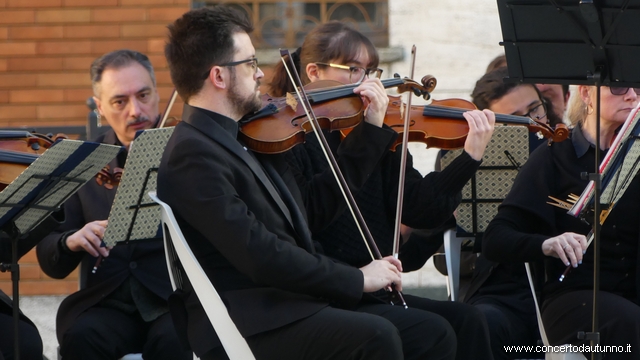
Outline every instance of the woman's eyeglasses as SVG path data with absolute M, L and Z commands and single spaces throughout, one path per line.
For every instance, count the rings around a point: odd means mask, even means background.
M 231 67 L 251 62 L 251 68 L 255 71 L 253 72 L 257 72 L 258 68 L 258 59 L 254 57 L 251 58 L 227 63 L 218 65 L 216 66 L 227 67 Z M 207 79 L 210 73 L 211 69 L 209 69 L 204 75 L 202 79 L 204 80 Z
M 529 118 L 535 121 L 538 120 L 538 121 L 545 117 L 547 113 L 547 109 L 545 104 L 542 101 L 541 103 L 537 105 L 530 109 L 528 113 L 524 114 L 524 116 Z
M 616 95 L 624 95 L 628 92 L 629 88 L 630 87 L 609 87 L 611 94 Z M 636 95 L 640 95 L 640 88 L 633 88 L 633 89 L 636 94 Z
M 372 68 L 366 69 L 362 67 L 341 65 L 332 63 L 328 63 L 316 62 L 316 64 L 350 71 L 350 77 L 349 79 L 352 84 L 360 83 L 367 76 L 370 78 L 380 78 L 383 70 L 379 68 Z

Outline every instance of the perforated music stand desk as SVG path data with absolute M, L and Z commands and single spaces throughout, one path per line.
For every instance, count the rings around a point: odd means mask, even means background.
M 160 161 L 168 140 L 173 132 L 173 127 L 159 129 L 151 129 L 141 132 L 132 143 L 125 165 L 123 176 L 117 189 L 116 195 L 109 215 L 108 222 L 103 241 L 106 246 L 112 247 L 119 243 L 126 243 L 130 241 L 161 238 L 161 208 L 147 195 L 151 191 L 156 191 L 157 172 Z
M 10 184 L 0 194 L 0 226 L 12 239 L 12 264 L 2 264 L 2 271 L 8 270 L 12 271 L 14 331 L 15 341 L 14 357 L 19 359 L 19 323 L 18 319 L 19 297 L 19 270 L 17 250 L 17 244 L 20 237 L 30 232 L 48 216 L 55 211 L 73 194 L 90 179 L 94 177 L 107 163 L 115 157 L 122 148 L 118 146 L 85 142 L 73 140 L 63 140 L 56 143 L 38 158 Z
M 464 187 L 462 191 L 462 200 L 457 209 L 456 223 L 458 227 L 457 237 L 480 238 L 489 223 L 497 213 L 497 208 L 509 192 L 520 167 L 526 162 L 529 156 L 529 133 L 527 128 L 515 126 L 497 126 L 491 140 L 486 148 L 482 163 L 477 171 Z M 441 159 L 443 169 L 460 155 L 463 150 L 448 151 Z

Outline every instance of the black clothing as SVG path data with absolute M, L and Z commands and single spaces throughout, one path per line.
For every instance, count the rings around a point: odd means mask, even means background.
M 122 245 L 115 246 L 101 263 L 95 274 L 90 271 L 97 259 L 85 252 L 72 252 L 62 247 L 61 242 L 89 222 L 107 219 L 117 189 L 108 189 L 100 185 L 92 179 L 75 194 L 64 205 L 66 220 L 60 227 L 43 239 L 37 247 L 38 262 L 46 274 L 54 278 L 65 278 L 82 262 L 81 273 L 86 279 L 86 286 L 82 289 L 66 298 L 61 304 L 56 318 L 56 329 L 58 340 L 61 345 L 61 354 L 65 359 L 84 358 L 98 359 L 108 353 L 106 349 L 87 346 L 74 342 L 72 347 L 68 342 L 67 332 L 84 334 L 80 341 L 93 342 L 92 338 L 101 338 L 102 344 L 106 344 L 108 334 L 98 333 L 105 328 L 79 321 L 87 310 L 95 308 L 123 309 L 121 305 L 127 302 L 138 310 L 130 317 L 144 326 L 145 322 L 137 313 L 159 320 L 159 313 L 168 313 L 167 300 L 172 291 L 167 269 L 162 239 L 158 238 Z M 150 349 L 148 355 L 155 359 L 190 359 L 193 355 L 181 349 L 176 333 L 169 322 L 164 330 L 157 333 L 162 343 L 171 344 L 171 353 L 160 348 Z M 144 344 L 140 343 L 134 348 L 124 349 L 119 345 L 109 344 L 109 351 L 118 349 L 117 357 L 134 352 L 140 352 Z M 115 134 L 112 130 L 97 138 L 97 142 L 120 145 Z M 121 152 L 119 156 L 110 162 L 110 168 L 123 167 L 126 159 L 126 152 Z M 154 313 L 147 304 L 161 304 L 164 308 L 158 313 Z M 118 331 L 111 327 L 108 332 L 127 331 L 123 323 Z M 115 318 L 105 315 L 100 322 L 110 322 Z M 129 296 L 123 295 L 123 286 L 129 286 Z M 152 338 L 146 338 L 146 343 L 154 342 Z M 91 353 L 86 352 L 89 348 L 93 349 Z
M 412 156 L 408 154 L 407 161 L 402 223 L 413 228 L 435 228 L 449 218 L 461 200 L 460 191 L 482 162 L 472 159 L 465 151 L 441 172 L 433 172 L 423 177 L 412 165 Z M 355 197 L 364 218 L 383 256 L 392 254 L 401 152 L 388 151 Z M 473 307 L 458 303 L 437 301 L 412 297 L 412 302 L 407 301 L 409 306 L 437 314 L 447 319 L 455 331 L 458 340 L 457 359 L 492 359 L 486 321 L 481 313 Z M 326 254 L 356 267 L 361 267 L 371 261 L 370 255 L 360 235 L 350 212 L 344 210 L 337 219 L 320 231 L 314 231 L 313 236 L 322 246 Z M 328 165 L 316 139 L 312 137 L 304 145 L 295 147 L 288 156 L 289 165 L 296 168 L 309 180 L 316 174 L 325 170 Z M 412 236 L 400 248 L 399 258 L 402 262 L 404 272 L 420 269 L 437 248 L 425 241 L 423 237 Z M 340 143 L 340 134 L 326 133 L 333 152 Z
M 238 126 L 236 122 L 219 114 L 185 105 L 182 123 L 178 124 L 165 150 L 158 176 L 158 196 L 172 208 L 183 233 L 193 252 L 227 306 L 231 317 L 257 358 L 299 359 L 306 358 L 329 358 L 348 353 L 355 359 L 400 359 L 399 342 L 409 339 L 416 349 L 404 354 L 408 358 L 423 358 L 427 354 L 435 359 L 451 359 L 451 327 L 439 327 L 434 315 L 375 302 L 357 307 L 362 296 L 363 276 L 359 269 L 341 264 L 321 254 L 311 239 L 309 229 L 323 228 L 345 206 L 331 172 L 316 175 L 311 182 L 298 186 L 295 173 L 286 163 L 283 155 L 260 155 L 244 148 L 236 139 Z M 357 191 L 395 137 L 394 132 L 364 123 L 354 129 L 349 139 L 340 146 L 338 161 L 350 188 Z M 184 297 L 189 342 L 197 356 L 220 358 L 219 340 L 192 291 Z M 439 342 L 414 342 L 417 333 L 430 331 Z
M 0 336 L 0 360 L 6 360 L 13 359 L 14 353 L 14 332 L 12 299 L 0 290 L 0 327 L 2 336 Z M 43 347 L 42 340 L 35 324 L 20 311 L 20 355 L 21 359 L 29 360 L 33 359 L 38 360 L 42 359 Z M 37 227 L 30 232 L 19 239 L 18 244 L 18 258 L 20 258 L 33 248 L 41 239 L 64 220 L 64 213 L 61 211 L 57 211 L 43 220 Z M 12 263 L 12 248 L 11 240 L 5 232 L 0 232 L 0 263 Z
M 549 325 L 552 304 L 556 305 L 554 313 L 566 313 L 576 307 L 577 303 L 556 303 L 559 297 L 579 291 L 592 289 L 593 259 L 593 250 L 589 248 L 583 258 L 583 264 L 572 270 L 561 283 L 558 279 L 567 267 L 559 259 L 545 256 L 540 248 L 546 239 L 568 232 L 587 234 L 591 227 L 578 219 L 568 215 L 565 210 L 546 204 L 549 195 L 561 199 L 567 199 L 569 194 L 581 194 L 587 184 L 587 180 L 582 180 L 580 174 L 584 172 L 594 173 L 594 148 L 585 139 L 579 126 L 571 132 L 571 140 L 537 148 L 518 175 L 509 194 L 500 207 L 498 213 L 485 232 L 483 251 L 489 260 L 513 263 L 544 260 L 547 280 L 542 291 L 544 299 L 543 317 Z M 637 289 L 638 251 L 640 205 L 634 195 L 640 193 L 640 178 L 636 175 L 625 193 L 602 227 L 601 240 L 601 290 L 627 299 L 633 303 L 638 303 Z M 563 321 L 548 334 L 553 345 L 567 341 L 576 342 L 575 334 L 580 330 L 589 331 L 576 322 Z M 605 309 L 615 305 L 602 301 L 599 305 Z M 608 337 L 603 328 L 603 339 Z M 631 314 L 618 314 L 623 318 Z M 636 339 L 635 344 L 640 345 L 640 339 Z
M 482 163 L 473 159 L 465 152 L 441 172 L 432 172 L 424 177 L 413 168 L 411 154 L 407 156 L 405 188 L 402 223 L 410 227 L 418 229 L 435 228 L 448 219 L 459 204 L 461 199 L 460 191 Z M 360 191 L 354 195 L 366 222 L 383 256 L 390 255 L 392 251 L 401 151 L 388 151 L 371 174 Z M 326 254 L 357 267 L 361 267 L 370 262 L 371 258 L 352 217 L 351 212 L 345 211 L 336 220 L 320 231 L 314 231 L 313 238 L 320 242 Z M 315 175 L 325 170 L 328 166 L 315 137 L 309 136 L 304 145 L 294 147 L 288 155 L 289 164 L 298 169 L 307 181 Z M 403 266 L 404 271 L 413 271 L 422 267 L 431 254 L 425 255 L 414 251 L 422 246 L 407 242 L 400 247 L 400 260 L 405 264 L 415 264 L 416 268 Z M 340 142 L 340 133 L 325 133 L 334 153 Z

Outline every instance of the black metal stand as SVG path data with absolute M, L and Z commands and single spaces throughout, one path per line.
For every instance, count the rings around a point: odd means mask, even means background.
M 578 334 L 583 339 L 591 340 L 591 346 L 599 344 L 598 321 L 598 292 L 600 285 L 599 267 L 600 259 L 600 212 L 601 176 L 598 171 L 600 164 L 600 98 L 601 86 L 637 87 L 640 82 L 640 68 L 631 61 L 640 55 L 640 33 L 634 29 L 640 14 L 640 0 L 497 0 L 504 40 L 501 44 L 505 49 L 509 71 L 508 81 L 532 83 L 595 85 L 597 90 L 596 115 L 596 136 L 595 173 L 589 175 L 589 179 L 595 181 L 593 230 L 594 234 L 594 288 L 592 332 Z M 599 359 L 601 354 L 593 351 L 592 358 Z
M 141 188 L 139 192 L 137 202 L 134 204 L 128 207 L 128 209 L 133 209 L 134 211 L 131 222 L 128 229 L 126 238 L 122 241 L 126 244 L 129 243 L 138 213 L 141 208 L 159 206 L 156 202 L 146 203 L 142 203 L 143 198 L 146 193 L 145 191 L 151 175 L 153 173 L 157 173 L 158 169 L 157 167 L 153 167 L 148 169 Z
M 35 175 L 28 179 L 37 179 L 40 184 L 44 184 L 36 197 L 26 203 L 1 203 L 0 208 L 6 207 L 19 209 L 19 212 L 3 225 L 2 230 L 10 236 L 12 245 L 12 260 L 11 264 L 0 264 L 0 271 L 4 272 L 11 271 L 12 289 L 12 312 L 14 327 L 14 360 L 20 360 L 19 303 L 19 284 L 20 274 L 18 248 L 18 242 L 21 237 L 31 231 L 43 220 L 52 213 L 60 208 L 62 201 L 52 206 L 43 206 L 38 204 L 47 198 L 52 191 L 56 191 L 56 186 L 62 182 L 75 182 L 79 185 L 73 189 L 72 193 L 76 191 L 85 181 L 75 179 L 63 176 L 43 176 Z M 22 233 L 15 224 L 15 220 L 30 209 L 46 210 L 38 221 L 34 222 L 30 228 Z M 13 195 L 23 188 L 31 180 L 26 180 L 22 186 L 17 188 L 7 199 L 11 199 Z

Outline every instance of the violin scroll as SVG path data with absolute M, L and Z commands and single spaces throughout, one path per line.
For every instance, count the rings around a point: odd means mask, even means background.
M 110 171 L 110 166 L 106 165 L 104 168 L 99 171 L 95 178 L 97 183 L 101 186 L 103 186 L 107 189 L 111 190 L 116 186 L 118 186 L 123 174 L 123 169 L 118 167 L 114 168 L 113 172 Z
M 548 141 L 558 142 L 565 141 L 568 137 L 570 132 L 566 124 L 560 123 L 561 124 L 557 124 L 553 130 L 553 136 L 549 138 L 551 139 Z
M 403 93 L 408 91 L 412 91 L 416 96 L 422 97 L 426 100 L 430 100 L 430 94 L 435 88 L 437 84 L 437 79 L 432 75 L 425 75 L 421 80 L 421 84 L 420 84 L 414 80 L 407 78 L 403 78 L 404 83 L 397 86 L 398 93 Z M 394 78 L 400 78 L 400 74 L 394 74 Z

